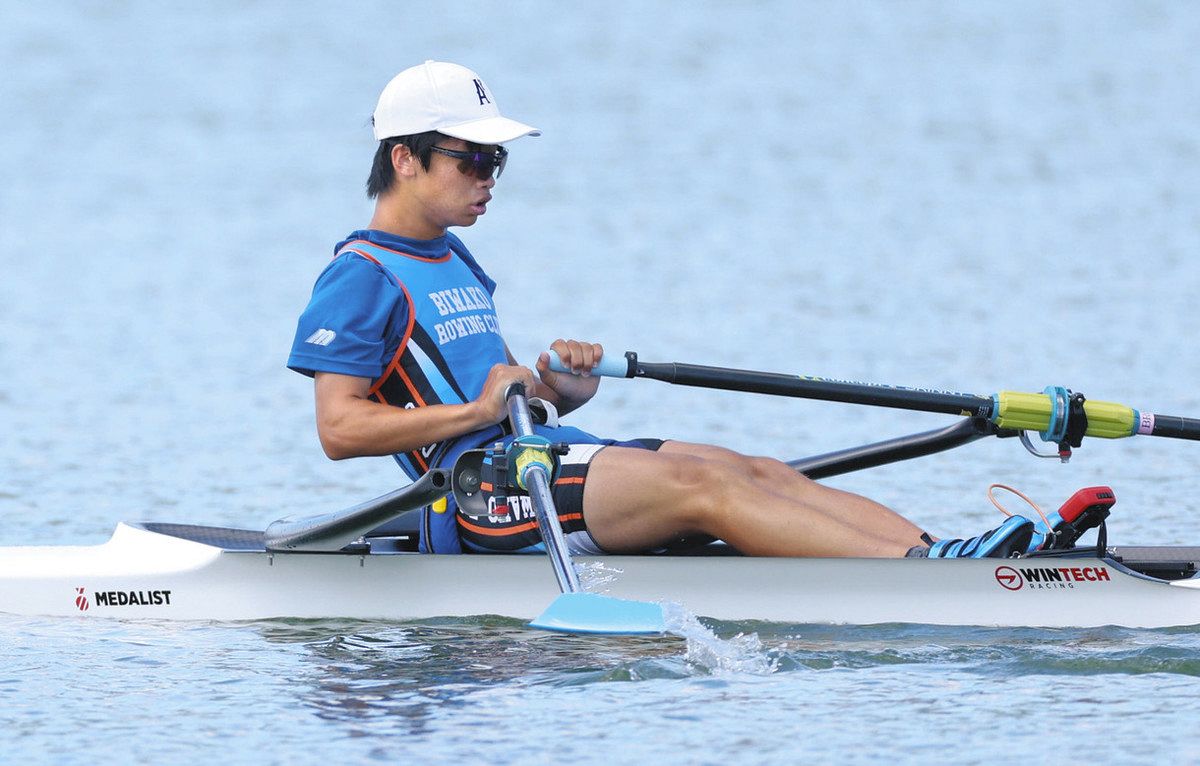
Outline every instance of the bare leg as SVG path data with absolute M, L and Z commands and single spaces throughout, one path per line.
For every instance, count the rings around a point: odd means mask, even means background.
M 602 450 L 592 462 L 584 492 L 584 509 L 589 529 L 601 547 L 614 552 L 640 550 L 670 541 L 682 534 L 702 532 L 717 536 L 747 554 L 769 556 L 834 556 L 901 557 L 914 545 L 920 545 L 920 530 L 906 522 L 902 525 L 889 517 L 890 511 L 860 498 L 816 485 L 792 473 L 798 483 L 789 478 L 782 493 L 772 480 L 784 474 L 763 459 L 742 457 L 725 450 L 711 452 L 709 458 L 689 453 L 689 445 L 666 445 L 659 452 L 613 447 Z M 851 514 L 853 520 L 843 519 L 841 499 L 858 509 Z M 873 514 L 887 520 L 880 529 L 864 525 Z M 755 470 L 747 470 L 744 461 L 754 461 Z
M 751 457 L 721 447 L 683 442 L 669 441 L 662 446 L 661 451 L 676 452 L 729 463 L 735 468 L 770 486 L 778 494 L 798 499 L 825 513 L 839 518 L 865 532 L 901 540 L 916 539 L 911 545 L 921 544 L 920 537 L 923 530 L 891 509 L 865 497 L 819 484 L 801 475 L 785 463 L 771 458 Z

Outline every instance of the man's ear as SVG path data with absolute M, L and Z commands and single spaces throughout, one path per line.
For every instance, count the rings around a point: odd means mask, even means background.
M 418 167 L 420 164 L 419 160 L 408 147 L 402 144 L 397 144 L 391 148 L 391 160 L 394 172 L 398 176 L 410 177 L 416 175 Z

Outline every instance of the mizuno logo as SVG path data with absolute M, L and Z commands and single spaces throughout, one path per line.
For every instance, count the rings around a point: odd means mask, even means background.
M 326 329 L 319 329 L 305 340 L 306 343 L 322 346 L 328 346 L 336 337 L 336 332 Z

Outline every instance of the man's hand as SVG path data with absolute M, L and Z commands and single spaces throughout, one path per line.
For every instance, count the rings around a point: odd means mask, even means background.
M 575 409 L 593 397 L 599 385 L 599 376 L 592 376 L 592 370 L 604 355 L 602 345 L 570 340 L 557 339 L 551 345 L 551 352 L 557 354 L 563 365 L 569 369 L 571 373 L 560 373 L 549 370 L 550 354 L 545 352 L 539 355 L 536 368 L 543 383 L 557 394 L 560 399 L 559 409 L 564 412 Z
M 523 383 L 529 395 L 533 395 L 535 379 L 532 371 L 527 367 L 515 365 L 496 364 L 490 370 L 482 391 L 474 404 L 484 425 L 491 425 L 502 422 L 507 416 L 507 405 L 504 396 L 509 386 L 515 382 Z

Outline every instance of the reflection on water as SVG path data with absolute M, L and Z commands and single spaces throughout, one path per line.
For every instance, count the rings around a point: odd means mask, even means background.
M 1149 631 L 1119 628 L 1071 629 L 955 628 L 907 625 L 839 626 L 704 622 L 708 637 L 681 638 L 576 636 L 535 631 L 505 617 L 387 624 L 332 621 L 269 621 L 246 626 L 270 642 L 302 649 L 300 668 L 293 670 L 291 689 L 315 715 L 364 727 L 401 727 L 409 734 L 430 733 L 456 707 L 476 707 L 480 694 L 500 686 L 518 692 L 544 686 L 562 688 L 669 680 L 744 678 L 755 666 L 761 674 L 906 668 L 921 676 L 923 667 L 953 667 L 962 672 L 997 678 L 1043 675 L 1089 677 L 1158 674 L 1200 678 L 1200 627 Z
M 1123 690 L 1105 702 L 1127 733 L 1200 704 L 1200 628 L 1160 630 L 940 628 L 914 625 L 836 626 L 703 622 L 707 638 L 601 637 L 574 636 L 530 630 L 517 620 L 489 617 L 394 623 L 343 621 L 275 621 L 211 624 L 8 618 L 0 625 L 0 730 L 32 732 L 9 745 L 13 759 L 70 751 L 71 733 L 82 727 L 101 745 L 120 742 L 126 760 L 157 763 L 184 757 L 222 732 L 236 731 L 246 752 L 288 753 L 292 758 L 334 747 L 349 757 L 385 757 L 401 745 L 435 761 L 476 757 L 481 736 L 497 762 L 545 755 L 588 759 L 596 740 L 651 758 L 711 740 L 714 760 L 737 758 L 739 738 L 751 737 L 763 753 L 827 755 L 855 742 L 858 727 L 842 725 L 847 700 L 858 701 L 852 719 L 888 739 L 858 744 L 882 757 L 899 745 L 922 747 L 922 738 L 897 715 L 915 704 L 954 728 L 985 725 L 974 706 L 1072 704 L 1096 699 L 1097 689 Z M 1035 756 L 1041 743 L 1038 732 L 1019 730 L 1010 735 L 1011 752 Z M 564 741 L 551 744 L 528 737 L 538 726 L 560 732 Z M 147 726 L 171 720 L 171 737 L 146 737 Z M 1060 722 L 1064 732 L 1080 731 L 1083 719 Z M 1136 752 L 1136 738 L 1121 736 L 1125 753 Z M 802 733 L 816 727 L 823 736 L 807 740 Z
M 528 629 L 521 621 L 495 617 L 466 620 L 441 620 L 387 625 L 325 621 L 276 621 L 257 623 L 253 626 L 268 642 L 295 645 L 305 650 L 303 668 L 294 678 L 294 691 L 317 716 L 351 721 L 364 726 L 383 718 L 391 728 L 401 721 L 410 734 L 426 732 L 431 718 L 446 716 L 448 708 L 466 703 L 475 693 L 502 683 L 522 688 L 544 685 L 567 686 L 658 678 L 685 678 L 697 671 L 681 651 L 683 641 L 671 638 L 645 637 L 602 638 L 550 633 Z

